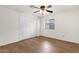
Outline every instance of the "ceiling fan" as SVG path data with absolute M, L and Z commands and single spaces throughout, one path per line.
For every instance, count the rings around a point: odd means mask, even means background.
M 49 6 L 42 5 L 39 7 L 37 7 L 33 5 L 31 5 L 31 9 L 32 8 L 40 9 L 32 13 L 36 13 L 41 11 L 43 12 L 41 12 L 43 16 L 44 12 L 45 11 L 49 13 L 53 13 L 53 11 L 49 10 L 47 10 L 53 6 L 51 5 L 47 5 Z

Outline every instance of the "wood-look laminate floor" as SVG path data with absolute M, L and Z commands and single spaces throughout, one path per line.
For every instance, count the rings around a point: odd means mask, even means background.
M 14 43 L 3 46 L 0 47 L 0 52 L 7 53 L 49 53 L 47 52 L 52 53 L 79 53 L 79 44 L 72 43 L 68 42 L 55 39 L 48 38 L 40 36 L 41 37 L 30 38 L 32 39 L 27 39 Z

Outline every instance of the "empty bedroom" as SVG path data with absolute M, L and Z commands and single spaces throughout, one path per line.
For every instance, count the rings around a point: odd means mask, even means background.
M 0 5 L 0 53 L 79 53 L 79 5 Z

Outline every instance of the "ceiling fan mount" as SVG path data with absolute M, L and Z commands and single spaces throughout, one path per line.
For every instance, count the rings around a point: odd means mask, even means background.
M 43 10 L 45 9 L 45 6 L 41 6 L 40 9 Z

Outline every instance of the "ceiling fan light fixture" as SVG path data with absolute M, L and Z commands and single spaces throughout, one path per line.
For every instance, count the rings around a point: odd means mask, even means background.
M 48 13 L 44 10 L 43 13 L 44 14 Z
M 41 9 L 39 13 L 40 13 L 41 15 L 42 11 Z
M 45 15 L 47 12 L 44 10 L 43 12 L 41 9 L 39 13 L 43 15 Z

